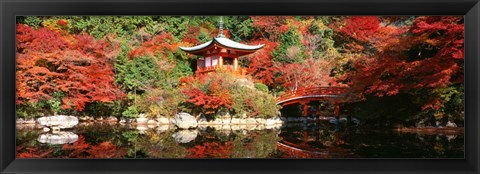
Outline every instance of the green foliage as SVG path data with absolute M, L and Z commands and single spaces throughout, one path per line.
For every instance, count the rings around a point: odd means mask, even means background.
M 133 36 L 139 29 L 145 27 L 146 32 L 151 35 L 155 34 L 158 31 L 159 25 L 154 16 L 124 16 L 120 17 L 112 16 L 73 16 L 69 17 L 63 17 L 69 21 L 71 28 L 70 33 L 88 33 L 96 38 L 101 38 L 109 34 L 118 36 L 119 37 L 129 38 Z
M 51 94 L 53 98 L 49 100 L 47 100 L 47 104 L 48 104 L 51 111 L 52 111 L 53 115 L 58 115 L 56 114 L 62 111 L 62 106 L 61 108 L 62 103 L 63 93 L 61 92 L 55 92 Z
M 295 31 L 294 29 L 290 29 L 289 31 L 280 35 L 280 45 L 273 53 L 272 51 L 273 60 L 277 62 L 284 63 L 296 63 L 303 62 L 305 59 L 304 51 L 304 47 L 301 43 L 301 40 L 299 36 Z
M 138 90 L 145 90 L 149 88 L 147 87 L 155 86 L 159 79 L 158 70 L 155 61 L 151 58 L 147 56 L 141 56 L 143 57 L 136 58 L 132 60 L 126 60 L 126 62 L 122 62 L 117 65 L 117 77 L 116 79 L 117 83 L 124 87 L 129 91 Z
M 253 37 L 253 33 L 255 30 L 252 26 L 253 21 L 252 21 L 250 17 L 246 16 L 229 16 L 223 18 L 225 22 L 224 23 L 224 27 L 229 30 L 229 32 L 231 35 L 230 39 L 240 42 L 241 41 L 249 40 Z
M 247 87 L 235 85 L 236 86 L 232 86 L 230 90 L 233 101 L 232 109 L 236 115 L 234 116 L 238 117 L 245 113 L 248 115 L 252 115 L 255 117 L 266 118 L 270 118 L 278 116 L 278 111 L 280 108 L 275 102 L 274 97 L 266 92 L 255 89 L 251 89 Z
M 16 114 L 18 118 L 24 118 L 28 119 L 33 118 L 44 116 L 45 112 L 46 113 L 45 109 L 44 109 L 47 104 L 44 102 L 36 102 L 32 103 L 28 102 L 29 103 L 24 103 L 16 106 Z
M 35 29 L 38 29 L 43 21 L 43 18 L 45 17 L 39 16 L 26 16 L 22 18 L 18 17 L 17 18 L 17 22 L 22 23 L 31 27 Z
M 138 110 L 136 106 L 129 106 L 123 113 L 122 111 L 122 116 L 125 118 L 136 118 L 140 115 L 139 114 Z
M 268 86 L 264 85 L 266 84 L 258 83 L 253 84 L 255 85 L 255 88 L 263 92 L 268 93 L 269 89 L 268 90 Z

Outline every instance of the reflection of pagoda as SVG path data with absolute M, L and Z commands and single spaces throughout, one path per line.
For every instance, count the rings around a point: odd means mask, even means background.
M 253 53 L 263 47 L 264 45 L 260 45 L 252 46 L 239 43 L 231 40 L 227 38 L 223 35 L 223 24 L 222 17 L 220 17 L 219 27 L 219 31 L 218 36 L 207 42 L 196 46 L 190 47 L 179 47 L 184 51 L 193 55 L 202 56 L 199 58 L 197 58 L 197 68 L 196 73 L 206 73 L 220 70 L 230 72 L 237 74 L 244 75 L 246 70 L 238 65 L 238 60 L 239 56 L 247 55 Z

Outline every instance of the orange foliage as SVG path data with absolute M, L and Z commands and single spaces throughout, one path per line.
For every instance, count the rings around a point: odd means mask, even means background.
M 88 143 L 85 142 L 85 138 L 83 136 L 79 136 L 78 140 L 72 144 L 64 144 L 62 148 L 64 149 L 62 150 L 68 151 L 68 155 L 64 157 L 71 158 L 119 158 L 124 156 L 127 154 L 127 150 L 123 148 L 120 148 L 110 142 L 104 142 L 100 143 L 97 145 L 92 145 Z
M 17 32 L 16 36 L 17 42 L 17 69 L 16 73 L 17 83 L 17 91 L 16 100 L 18 104 L 25 102 L 34 102 L 51 99 L 52 92 L 61 92 L 64 94 L 62 107 L 67 110 L 73 106 L 75 110 L 80 111 L 84 110 L 85 104 L 97 101 L 102 102 L 110 102 L 125 96 L 114 83 L 114 77 L 112 61 L 117 50 L 118 52 L 118 47 L 103 40 L 96 40 L 92 37 L 87 35 L 62 35 L 58 32 L 45 28 L 35 30 L 20 23 L 17 27 Z
M 229 158 L 231 155 L 233 147 L 233 143 L 229 141 L 224 143 L 214 142 L 208 142 L 204 143 L 201 145 L 197 145 L 191 148 L 187 149 L 188 154 L 185 158 Z

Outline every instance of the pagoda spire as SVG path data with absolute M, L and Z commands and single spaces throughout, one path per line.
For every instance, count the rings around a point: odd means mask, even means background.
M 219 32 L 217 38 L 225 37 L 223 33 L 223 17 L 222 16 L 218 17 L 220 18 L 219 21 Z

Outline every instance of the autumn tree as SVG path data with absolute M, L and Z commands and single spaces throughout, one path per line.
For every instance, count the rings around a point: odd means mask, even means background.
M 83 111 L 87 103 L 100 102 L 111 102 L 124 96 L 114 83 L 114 77 L 112 61 L 114 60 L 118 50 L 116 45 L 105 40 L 97 40 L 90 36 L 86 35 L 71 35 L 61 30 L 46 28 L 33 29 L 25 25 L 18 24 L 16 36 L 17 44 L 17 67 L 16 75 L 17 79 L 17 91 L 16 100 L 18 105 L 26 106 L 51 100 L 61 100 L 61 108 L 64 110 L 73 109 L 76 111 Z M 59 22 L 58 25 L 66 25 L 66 22 Z
M 341 32 L 354 39 L 354 42 L 363 43 L 363 56 L 351 63 L 353 72 L 349 73 L 350 84 L 360 90 L 364 89 L 365 94 L 373 94 L 377 96 L 392 96 L 401 93 L 407 93 L 417 98 L 414 102 L 418 103 L 424 111 L 428 111 L 430 116 L 434 112 L 440 112 L 445 107 L 445 103 L 453 102 L 452 97 L 461 95 L 463 88 L 463 65 L 464 31 L 463 18 L 455 16 L 430 16 L 426 17 L 419 17 L 414 20 L 412 26 L 393 25 L 389 26 L 379 22 L 378 17 L 358 18 L 353 17 L 345 19 L 351 22 Z M 353 27 L 356 25 L 369 25 L 365 27 Z M 462 105 L 457 99 L 457 105 Z

